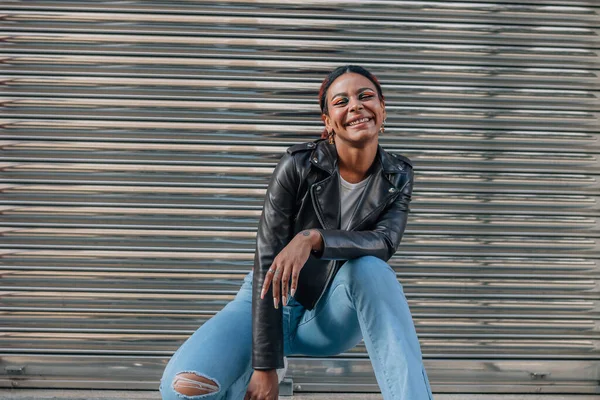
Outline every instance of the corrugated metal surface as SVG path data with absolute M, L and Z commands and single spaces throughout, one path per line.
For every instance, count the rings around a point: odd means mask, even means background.
M 387 99 L 388 123 L 382 145 L 412 157 L 417 169 L 413 212 L 403 245 L 391 262 L 405 288 L 417 326 L 434 392 L 483 392 L 600 393 L 599 188 L 600 4 L 596 1 L 325 1 L 13 1 L 2 3 L 0 59 L 1 146 L 0 337 L 0 386 L 58 387 L 154 388 L 169 356 L 195 328 L 231 300 L 251 266 L 255 231 L 269 174 L 287 146 L 317 137 L 321 129 L 315 93 L 327 70 L 344 63 L 358 63 L 371 69 L 382 80 Z M 290 372 L 300 390 L 351 391 L 378 390 L 363 345 L 333 360 L 294 358 Z

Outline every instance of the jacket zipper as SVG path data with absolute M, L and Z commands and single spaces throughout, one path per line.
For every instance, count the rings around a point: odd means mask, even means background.
M 311 200 L 314 208 L 316 212 L 317 218 L 319 221 L 323 229 L 327 229 L 327 228 L 324 223 L 322 217 L 320 213 L 320 208 L 319 210 L 318 205 L 315 200 L 316 195 L 314 193 L 314 185 L 320 184 L 322 183 L 318 182 L 311 186 Z
M 330 263 L 334 264 L 330 270 L 322 290 L 319 296 L 316 301 L 312 305 L 312 309 L 314 309 L 324 294 L 326 290 L 330 283 L 331 279 L 336 267 L 337 260 L 330 260 Z M 314 185 L 310 187 L 312 192 L 311 195 L 311 200 L 317 216 L 317 218 L 323 229 L 327 229 L 324 223 L 317 204 L 315 200 L 314 189 Z M 320 184 L 320 183 L 315 183 L 315 185 Z

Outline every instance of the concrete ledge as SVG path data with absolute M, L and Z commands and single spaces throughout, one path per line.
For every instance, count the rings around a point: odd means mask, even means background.
M 160 400 L 159 392 L 153 391 L 94 390 L 59 390 L 37 389 L 0 389 L 0 399 L 5 400 L 117 400 L 128 399 Z M 599 400 L 599 395 L 500 395 L 462 394 L 435 394 L 435 400 Z M 342 393 L 302 393 L 289 397 L 281 397 L 280 400 L 382 400 L 381 395 L 357 393 L 350 394 Z

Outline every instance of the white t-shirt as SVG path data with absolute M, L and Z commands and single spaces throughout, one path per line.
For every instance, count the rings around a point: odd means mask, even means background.
M 370 176 L 357 183 L 350 183 L 344 180 L 340 174 L 340 191 L 341 213 L 341 221 L 340 228 L 347 231 L 350 220 L 355 212 L 356 207 L 370 178 Z

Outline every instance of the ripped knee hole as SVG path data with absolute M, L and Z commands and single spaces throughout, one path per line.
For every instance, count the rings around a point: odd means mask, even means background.
M 209 379 L 194 373 L 183 372 L 176 375 L 173 381 L 173 389 L 177 392 L 184 395 L 191 396 L 214 393 L 218 392 L 220 389 L 217 383 Z

